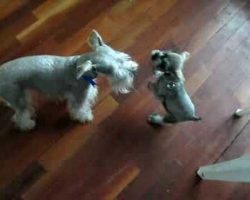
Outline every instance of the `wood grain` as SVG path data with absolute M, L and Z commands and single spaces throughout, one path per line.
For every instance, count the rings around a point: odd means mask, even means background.
M 108 82 L 104 77 L 97 81 L 101 92 L 94 110 L 95 120 L 90 124 L 82 125 L 69 121 L 65 103 L 50 102 L 34 92 L 37 111 L 37 128 L 29 134 L 21 134 L 15 130 L 10 119 L 13 111 L 0 104 L 0 199 L 45 200 L 68 200 L 72 199 L 91 200 L 161 200 L 169 199 L 179 200 L 204 200 L 219 199 L 246 200 L 250 198 L 249 185 L 245 184 L 201 181 L 196 177 L 196 171 L 199 166 L 231 159 L 250 152 L 249 145 L 250 115 L 239 119 L 233 119 L 232 115 L 237 107 L 249 107 L 250 97 L 249 87 L 250 81 L 249 55 L 250 51 L 250 2 L 246 0 L 216 0 L 212 1 L 200 0 L 145 0 L 141 1 L 125 0 L 109 0 L 105 1 L 83 0 L 62 1 L 58 0 L 14 0 L 10 3 L 4 0 L 0 4 L 0 63 L 23 55 L 45 54 L 70 55 L 83 53 L 90 50 L 86 42 L 88 35 L 92 29 L 98 30 L 103 36 L 105 42 L 115 48 L 129 53 L 141 65 L 135 83 L 135 88 L 129 95 L 117 95 L 112 92 Z M 191 58 L 185 65 L 186 87 L 197 108 L 197 113 L 204 119 L 198 123 L 191 122 L 165 126 L 161 128 L 151 127 L 146 121 L 148 115 L 153 112 L 164 112 L 163 108 L 147 88 L 147 83 L 152 77 L 152 68 L 150 60 L 150 51 L 157 48 L 184 50 L 191 52 Z

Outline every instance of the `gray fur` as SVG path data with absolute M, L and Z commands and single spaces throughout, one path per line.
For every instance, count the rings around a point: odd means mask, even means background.
M 172 51 L 167 51 L 153 50 L 151 54 L 152 60 L 154 67 L 154 71 L 155 73 L 160 72 L 171 71 L 171 72 L 176 74 L 176 78 L 177 77 L 182 81 L 184 82 L 185 80 L 184 76 L 182 71 L 183 71 L 185 61 L 189 59 L 190 55 L 188 52 L 184 52 L 180 54 L 176 53 Z
M 104 43 L 100 35 L 94 29 L 88 40 L 88 42 L 93 51 L 85 54 L 67 57 L 48 55 L 43 55 L 23 57 L 5 63 L 0 66 L 0 95 L 7 105 L 14 109 L 15 113 L 13 120 L 21 130 L 30 130 L 35 126 L 35 122 L 32 118 L 34 109 L 33 109 L 29 92 L 31 88 L 38 91 L 44 95 L 50 97 L 57 99 L 67 99 L 68 107 L 71 118 L 80 122 L 87 122 L 92 121 L 93 117 L 92 110 L 97 94 L 97 87 L 93 86 L 81 77 L 85 75 L 95 78 L 100 74 L 110 79 L 114 92 L 127 93 L 133 86 L 134 73 L 137 71 L 137 63 L 131 60 L 131 56 L 113 49 Z
M 189 56 L 189 53 L 185 52 L 181 54 L 173 53 L 169 54 L 168 59 L 170 61 L 174 61 L 174 64 L 168 63 L 168 65 L 165 69 L 162 65 L 160 69 L 157 66 L 160 62 L 157 63 L 155 57 L 152 59 L 155 63 L 154 69 L 156 74 L 154 82 L 149 82 L 148 86 L 150 90 L 152 90 L 155 95 L 161 102 L 168 114 L 164 116 L 154 113 L 149 116 L 149 122 L 154 124 L 173 123 L 181 122 L 186 121 L 197 121 L 202 119 L 196 116 L 195 111 L 195 107 L 186 91 L 184 84 L 184 76 L 180 75 L 180 73 L 175 72 L 183 69 L 184 63 Z M 154 50 L 153 54 L 156 52 Z

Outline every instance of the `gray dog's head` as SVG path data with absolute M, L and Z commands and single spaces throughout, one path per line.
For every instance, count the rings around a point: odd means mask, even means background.
M 171 51 L 167 51 L 153 50 L 151 54 L 151 58 L 154 66 L 154 73 L 156 74 L 160 72 L 168 72 L 175 73 L 178 78 L 183 81 L 185 80 L 182 70 L 185 62 L 190 56 L 191 55 L 187 52 L 178 53 Z
M 105 43 L 102 38 L 97 31 L 93 30 L 88 39 L 88 43 L 93 50 L 94 51 L 84 56 L 84 60 L 89 59 L 93 63 L 94 69 L 97 73 L 107 76 L 111 82 L 113 91 L 117 93 L 128 93 L 133 86 L 133 82 L 135 75 L 137 71 L 138 64 L 134 61 L 133 61 L 129 55 L 119 51 L 115 50 L 106 44 Z

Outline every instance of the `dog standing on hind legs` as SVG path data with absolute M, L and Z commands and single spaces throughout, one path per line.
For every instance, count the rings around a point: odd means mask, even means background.
M 165 109 L 169 113 L 164 116 L 154 113 L 149 116 L 148 121 L 153 124 L 160 125 L 167 123 L 176 123 L 186 121 L 198 121 L 202 119 L 195 114 L 195 107 L 186 91 L 184 85 L 185 79 L 182 71 L 183 71 L 185 61 L 191 56 L 188 52 L 176 53 L 171 51 L 167 51 L 153 50 L 151 57 L 154 67 L 155 81 L 149 82 L 148 87 L 161 102 Z
M 97 87 L 92 85 L 82 77 L 88 77 L 93 79 L 100 75 L 107 77 L 110 81 L 114 92 L 119 93 L 128 93 L 133 86 L 133 82 L 137 69 L 137 63 L 133 61 L 129 55 L 113 49 L 105 43 L 97 31 L 93 30 L 88 39 L 88 43 L 93 51 L 80 55 L 71 56 L 65 57 L 61 56 L 45 55 L 22 57 L 5 63 L 0 66 L 0 96 L 8 106 L 14 109 L 15 113 L 12 119 L 18 128 L 24 131 L 30 130 L 35 127 L 35 122 L 33 118 L 34 110 L 30 96 L 30 90 L 35 90 L 50 98 L 59 99 L 66 99 L 70 116 L 74 120 L 81 122 L 89 122 L 93 120 L 92 108 L 95 102 L 98 91 Z

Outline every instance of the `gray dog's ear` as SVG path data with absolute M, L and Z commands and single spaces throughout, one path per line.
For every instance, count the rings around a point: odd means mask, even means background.
M 89 37 L 88 39 L 88 43 L 90 47 L 94 50 L 95 50 L 99 47 L 104 45 L 105 44 L 103 40 L 102 39 L 102 38 L 96 30 L 92 30 L 92 32 Z
M 85 72 L 92 70 L 92 66 L 93 66 L 91 61 L 89 60 L 85 61 L 84 63 L 80 64 L 79 63 L 76 67 L 76 76 L 77 80 L 81 78 Z

